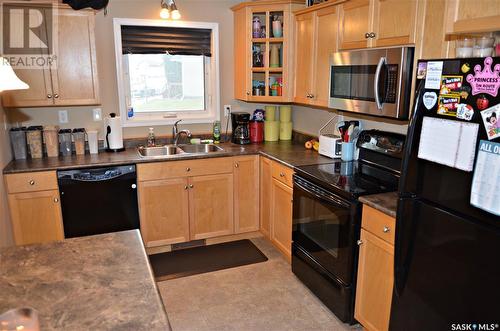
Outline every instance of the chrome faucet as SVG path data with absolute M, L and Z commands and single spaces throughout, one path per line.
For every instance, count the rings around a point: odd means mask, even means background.
M 193 136 L 189 130 L 183 130 L 179 131 L 178 127 L 178 123 L 182 121 L 183 120 L 179 120 L 175 122 L 173 126 L 172 133 L 174 141 L 174 145 L 177 146 L 178 142 L 178 140 L 181 134 L 186 134 L 187 137 L 190 138 Z

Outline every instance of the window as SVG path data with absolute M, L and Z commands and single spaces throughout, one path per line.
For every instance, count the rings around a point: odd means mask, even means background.
M 119 101 L 123 126 L 144 126 L 170 124 L 180 119 L 187 123 L 209 123 L 219 118 L 218 38 L 218 23 L 170 22 L 152 20 L 114 19 L 116 57 Z

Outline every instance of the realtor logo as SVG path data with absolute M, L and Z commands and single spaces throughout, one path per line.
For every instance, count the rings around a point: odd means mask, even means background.
M 0 53 L 11 65 L 15 69 L 44 69 L 56 66 L 57 30 L 57 8 L 55 4 L 51 3 L 40 4 L 23 1 L 2 1 L 0 5 L 1 28 Z

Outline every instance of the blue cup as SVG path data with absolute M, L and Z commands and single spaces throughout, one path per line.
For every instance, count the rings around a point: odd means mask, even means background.
M 354 157 L 354 150 L 355 146 L 354 142 L 342 142 L 341 153 L 341 160 L 344 161 L 353 161 Z

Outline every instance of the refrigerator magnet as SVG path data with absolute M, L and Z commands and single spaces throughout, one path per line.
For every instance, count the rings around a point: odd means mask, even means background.
M 500 123 L 499 119 L 500 115 L 500 104 L 498 104 L 481 112 L 483 123 L 487 134 L 488 140 L 496 139 L 496 138 L 500 137 Z
M 427 62 L 419 62 L 418 64 L 417 75 L 417 79 L 424 79 L 426 76 L 427 66 Z
M 458 95 L 440 95 L 438 99 L 438 104 L 439 102 L 437 113 L 441 115 L 457 117 L 457 109 L 460 102 L 460 96 Z
M 438 90 L 440 89 L 441 79 L 443 68 L 443 61 L 429 61 L 427 64 L 425 83 L 425 88 L 428 89 L 434 89 Z
M 462 76 L 442 76 L 441 81 L 441 83 L 440 94 L 444 95 L 459 92 L 461 87 L 462 87 Z
M 436 93 L 434 92 L 425 92 L 423 96 L 423 103 L 425 107 L 429 110 L 433 108 L 436 105 L 437 101 L 438 98 Z
M 473 107 L 467 104 L 465 104 L 461 103 L 463 104 L 458 104 L 456 113 L 456 117 L 459 119 L 461 119 L 469 121 L 471 120 L 474 114 L 474 110 Z
M 500 64 L 495 65 L 492 72 L 492 67 L 493 60 L 490 56 L 484 59 L 484 69 L 482 69 L 480 64 L 474 65 L 474 74 L 468 74 L 466 80 L 471 85 L 472 89 L 472 94 L 475 95 L 482 93 L 489 94 L 494 97 L 496 97 L 498 93 L 500 86 Z

